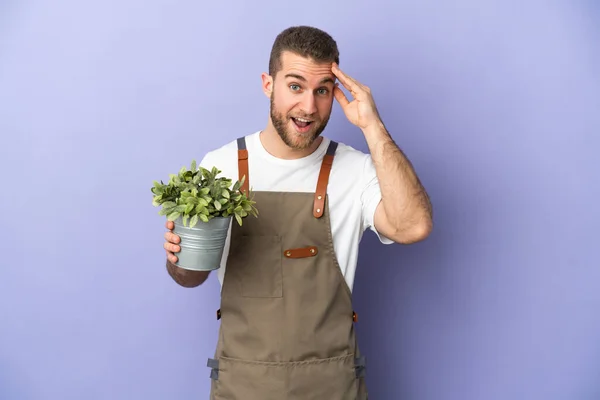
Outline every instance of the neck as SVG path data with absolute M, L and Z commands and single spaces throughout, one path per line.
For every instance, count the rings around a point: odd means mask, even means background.
M 282 159 L 298 159 L 312 154 L 319 146 L 323 139 L 320 135 L 308 148 L 302 149 L 297 149 L 289 147 L 281 138 L 271 122 L 270 120 L 267 127 L 261 131 L 259 136 L 262 144 L 266 151 L 273 156 Z

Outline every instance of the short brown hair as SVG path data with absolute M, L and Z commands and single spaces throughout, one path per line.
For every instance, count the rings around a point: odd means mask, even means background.
M 327 33 L 317 28 L 306 26 L 293 26 L 282 31 L 276 38 L 272 47 L 269 63 L 269 73 L 272 77 L 282 68 L 281 55 L 285 50 L 296 54 L 300 56 L 310 58 L 317 62 L 332 62 L 339 63 L 339 53 L 337 44 L 333 38 Z

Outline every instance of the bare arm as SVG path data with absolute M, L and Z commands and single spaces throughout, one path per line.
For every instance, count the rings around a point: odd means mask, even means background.
M 425 239 L 432 230 L 432 208 L 428 194 L 422 185 L 410 162 L 395 143 L 381 122 L 371 128 L 363 129 L 375 167 L 382 194 L 382 199 L 375 212 L 374 223 L 376 230 L 395 242 L 409 244 Z
M 361 129 L 367 141 L 376 171 L 382 194 L 382 199 L 375 212 L 374 223 L 376 230 L 390 239 L 400 243 L 411 243 L 422 240 L 427 237 L 432 229 L 432 208 L 427 194 L 419 180 L 409 161 L 391 138 L 379 116 L 370 88 L 360 83 L 340 70 L 338 65 L 332 64 L 332 71 L 342 84 L 354 96 L 351 102 L 339 87 L 334 88 L 334 96 L 341 106 L 349 121 Z
M 178 259 L 174 253 L 180 252 L 180 247 L 178 244 L 180 240 L 179 236 L 173 233 L 174 223 L 167 220 L 166 227 L 169 231 L 165 233 L 165 240 L 164 247 L 167 254 L 166 267 L 169 274 L 174 281 L 180 285 L 187 288 L 191 288 L 199 286 L 208 278 L 210 271 L 192 271 L 181 268 L 175 265 Z

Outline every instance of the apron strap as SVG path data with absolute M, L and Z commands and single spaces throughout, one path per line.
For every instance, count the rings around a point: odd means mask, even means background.
M 239 180 L 241 181 L 242 177 L 245 177 L 244 183 L 242 185 L 240 189 L 245 195 L 248 195 L 249 181 L 248 153 L 246 145 L 245 137 L 241 137 L 237 139 L 238 149 L 238 168 Z
M 314 201 L 313 214 L 316 218 L 320 218 L 324 212 L 326 192 L 330 174 L 336 150 L 338 146 L 338 143 L 332 140 L 329 144 L 327 151 L 323 158 L 317 184 Z M 244 177 L 244 182 L 240 189 L 244 194 L 248 195 L 249 180 L 248 151 L 246 145 L 245 137 L 241 137 L 237 139 L 238 151 L 238 169 L 239 181 Z
M 319 175 L 314 201 L 313 214 L 316 218 L 320 218 L 323 214 L 325 205 L 325 200 L 330 173 L 338 143 L 332 140 L 329 145 L 326 153 L 323 159 Z

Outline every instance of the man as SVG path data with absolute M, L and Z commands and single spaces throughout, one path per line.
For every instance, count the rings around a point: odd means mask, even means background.
M 216 165 L 225 176 L 246 176 L 244 190 L 252 189 L 260 216 L 246 218 L 242 227 L 232 223 L 218 275 L 221 286 L 220 332 L 214 359 L 208 359 L 211 370 L 211 399 L 269 400 L 296 399 L 343 400 L 368 398 L 364 378 L 364 360 L 356 343 L 351 296 L 360 238 L 367 227 L 375 232 L 382 243 L 413 243 L 425 239 L 432 229 L 431 206 L 427 195 L 409 162 L 396 145 L 381 120 L 369 88 L 340 71 L 337 44 L 327 33 L 313 27 L 291 27 L 280 33 L 273 44 L 268 73 L 262 74 L 262 89 L 270 101 L 270 117 L 265 129 L 241 138 L 207 154 L 201 163 L 206 169 Z M 369 155 L 321 136 L 330 116 L 334 99 L 340 104 L 348 120 L 362 131 L 370 151 Z M 185 287 L 195 287 L 207 280 L 208 272 L 188 271 L 175 266 L 180 239 L 172 233 L 173 223 L 167 222 L 166 243 L 168 273 L 177 283 Z M 351 93 L 351 100 L 339 89 L 336 79 Z

